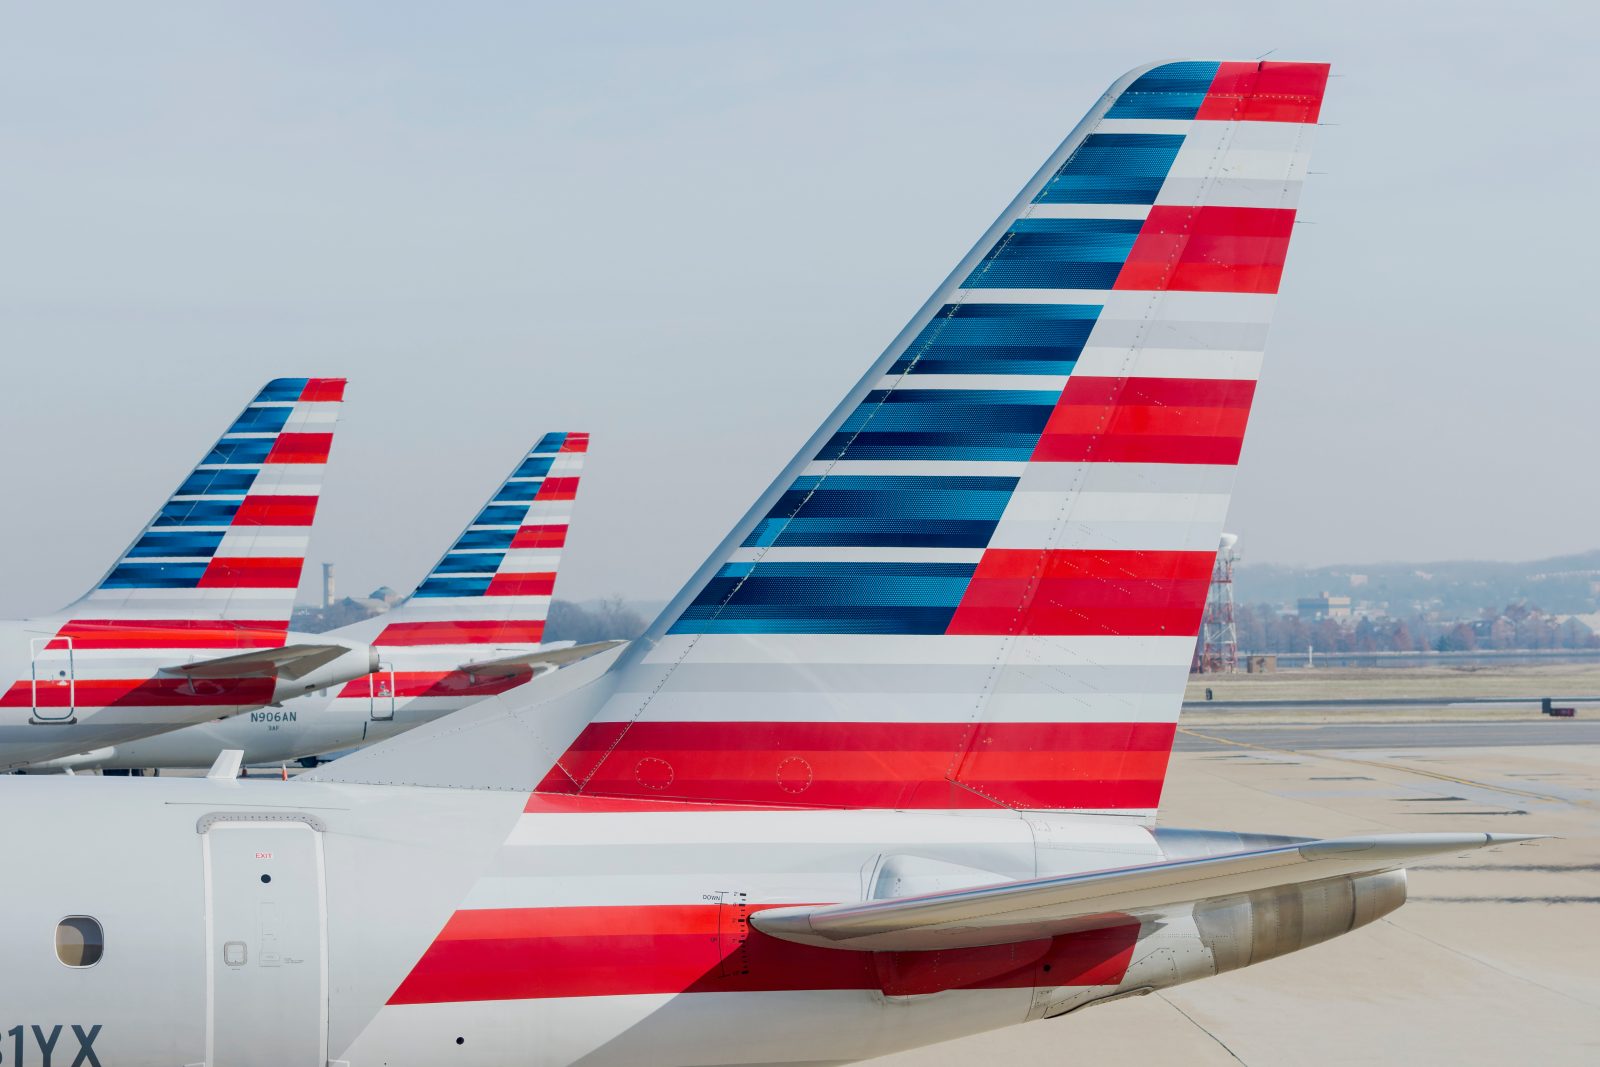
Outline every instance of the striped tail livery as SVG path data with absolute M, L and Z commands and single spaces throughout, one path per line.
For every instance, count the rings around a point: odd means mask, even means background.
M 288 378 L 269 381 L 216 441 L 93 590 L 58 615 L 8 625 L 1 661 L 9 668 L 10 686 L 0 703 L 0 765 L 11 766 L 54 759 L 263 705 L 312 686 L 363 675 L 371 668 L 366 656 L 330 642 L 288 643 L 288 626 L 345 386 L 344 379 Z
M 371 648 L 378 661 L 374 673 L 270 709 L 205 723 L 123 744 L 69 764 L 77 768 L 209 767 L 221 750 L 238 749 L 246 766 L 277 763 L 348 750 L 390 737 L 517 686 L 540 674 L 610 646 L 544 646 L 543 630 L 589 442 L 587 433 L 548 433 L 518 459 L 517 464 L 406 601 L 390 612 L 315 635 L 293 635 L 294 642 L 334 642 L 354 648 Z
M 610 696 L 544 778 L 541 790 L 582 795 L 864 808 L 1019 808 L 1150 813 L 1156 807 L 1290 237 L 1327 70 L 1322 64 L 1181 62 L 1153 68 L 1096 108 L 1053 155 L 868 372 L 626 660 Z

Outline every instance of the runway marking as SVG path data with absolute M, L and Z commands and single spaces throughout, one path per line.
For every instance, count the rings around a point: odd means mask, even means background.
M 1594 807 L 1592 802 L 1564 798 L 1490 784 L 1466 778 L 1404 765 L 1333 754 L 1325 750 L 1316 750 L 1316 756 L 1322 758 L 1402 773 L 1418 775 L 1462 785 L 1558 804 Z M 1274 747 L 1207 734 L 1179 725 L 1177 732 L 1206 741 L 1277 754 L 1300 755 L 1297 750 Z

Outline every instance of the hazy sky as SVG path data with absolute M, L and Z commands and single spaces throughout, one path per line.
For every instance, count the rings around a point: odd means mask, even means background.
M 262 380 L 282 374 L 352 378 L 311 556 L 338 562 L 343 591 L 412 586 L 538 433 L 587 429 L 596 435 L 559 593 L 666 599 L 684 580 L 1107 85 L 1131 66 L 1169 57 L 1329 60 L 1335 67 L 1298 228 L 1230 520 L 1248 560 L 1317 563 L 1460 557 L 1530 558 L 1600 546 L 1597 433 L 1596 6 L 1589 4 L 1222 4 L 768 4 L 583 5 L 387 3 L 0 4 L 0 429 L 4 616 L 47 611 L 93 582 Z

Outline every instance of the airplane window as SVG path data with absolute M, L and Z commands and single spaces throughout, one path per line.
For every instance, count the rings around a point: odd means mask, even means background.
M 104 944 L 102 927 L 95 919 L 85 916 L 68 916 L 59 923 L 56 930 L 56 953 L 61 962 L 70 967 L 89 967 L 99 962 L 103 954 Z

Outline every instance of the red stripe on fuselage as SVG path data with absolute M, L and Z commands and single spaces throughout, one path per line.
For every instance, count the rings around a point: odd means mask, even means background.
M 736 909 L 732 905 L 698 904 L 457 911 L 390 999 L 393 1005 L 627 995 L 810 990 L 881 990 L 892 995 L 931 993 L 952 988 L 1116 985 L 1126 972 L 1139 931 L 1137 922 L 1007 946 L 914 953 L 870 953 L 806 946 L 772 938 L 737 920 L 775 904 Z
M 34 685 L 28 680 L 15 682 L 0 699 L 0 707 L 13 708 L 39 707 L 92 709 L 112 707 L 172 707 L 176 708 L 258 706 L 270 703 L 277 683 L 271 678 L 221 679 L 198 679 L 193 681 L 171 678 L 122 679 L 80 678 L 70 687 L 64 680 L 46 681 L 42 677 L 37 687 L 37 705 Z
M 377 645 L 400 646 L 490 644 L 539 644 L 544 626 L 543 620 L 458 620 L 388 624 L 373 643 Z
M 1295 218 L 1295 210 L 1240 207 L 1153 205 L 1115 283 L 1116 290 L 1190 291 L 1276 294 Z
M 535 792 L 529 796 L 524 809 L 525 813 L 544 814 L 591 814 L 624 812 L 635 813 L 671 813 L 721 811 L 774 811 L 779 806 L 747 804 L 700 804 L 650 798 L 591 797 L 578 795 Z
M 1172 723 L 1006 723 L 790 722 L 776 721 L 593 723 L 587 726 L 537 788 L 540 792 L 830 808 L 988 808 L 997 802 L 972 790 L 1005 783 L 1011 793 L 1036 798 L 1038 807 L 1056 809 L 1143 809 L 1157 806 L 1174 731 Z M 983 752 L 969 757 L 958 785 L 950 775 L 977 736 Z
M 532 667 L 518 667 L 512 674 L 474 681 L 467 673 L 459 670 L 439 671 L 398 671 L 393 674 L 393 696 L 403 699 L 424 697 L 477 698 L 499 694 L 530 680 L 533 675 Z M 338 693 L 339 698 L 371 699 L 375 685 L 381 698 L 389 698 L 390 673 L 385 671 L 347 683 Z
M 1330 68 L 1328 64 L 1273 62 L 1221 63 L 1209 89 L 1196 115 L 1196 120 L 1313 123 L 1318 121 Z
M 946 632 L 967 635 L 1021 635 L 1196 636 L 1208 591 L 1215 554 L 1211 551 L 986 549 Z
M 67 642 L 63 638 L 71 638 L 72 648 L 79 650 L 122 649 L 205 648 L 248 649 L 281 647 L 286 641 L 287 622 L 269 621 L 248 621 L 226 622 L 207 620 L 85 620 L 69 620 L 58 632 L 57 639 L 50 642 L 49 648 L 66 648 Z

